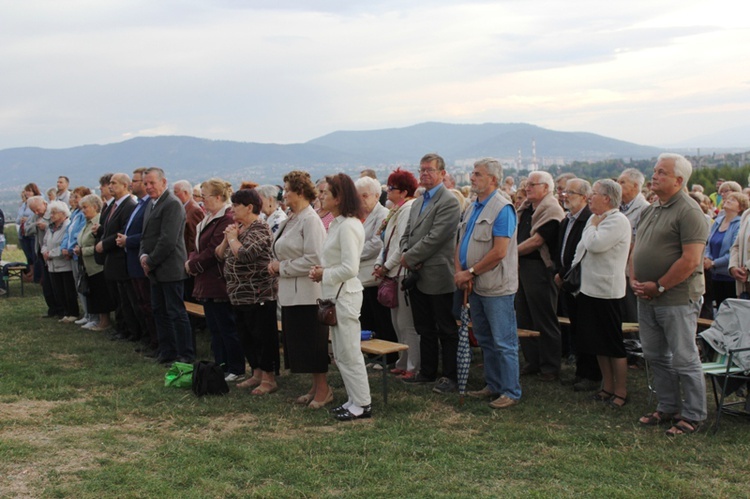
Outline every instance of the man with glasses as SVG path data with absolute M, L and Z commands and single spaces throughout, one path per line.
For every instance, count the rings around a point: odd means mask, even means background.
M 530 174 L 526 187 L 527 197 L 519 210 L 518 243 L 519 265 L 519 287 L 515 302 L 519 328 L 539 331 L 540 338 L 521 338 L 521 345 L 526 363 L 521 370 L 521 375 L 538 374 L 542 381 L 554 381 L 558 379 L 561 365 L 561 334 L 556 313 L 558 293 L 557 287 L 554 282 L 554 256 L 557 251 L 557 244 L 560 221 L 566 216 L 555 197 L 555 183 L 549 172 L 535 171 Z
M 555 260 L 557 271 L 554 280 L 561 294 L 560 304 L 564 309 L 565 313 L 557 313 L 568 317 L 570 321 L 568 340 L 575 355 L 576 369 L 574 378 L 563 381 L 563 385 L 572 386 L 575 391 L 587 391 L 599 388 L 602 377 L 600 369 L 595 355 L 582 353 L 582 349 L 578 348 L 576 330 L 577 325 L 576 304 L 576 297 L 571 293 L 562 290 L 563 279 L 572 266 L 576 250 L 586 224 L 592 213 L 588 205 L 588 200 L 592 193 L 591 185 L 586 180 L 574 178 L 567 181 L 565 189 L 561 192 L 567 214 L 560 225 L 558 240 L 559 251 L 555 252 Z
M 457 199 L 442 183 L 446 174 L 444 159 L 438 155 L 430 153 L 424 156 L 420 162 L 419 176 L 420 184 L 425 190 L 424 194 L 413 202 L 406 228 L 400 242 L 402 253 L 401 263 L 403 267 L 418 274 L 416 286 L 408 292 L 416 331 L 420 336 L 421 369 L 418 375 L 403 382 L 422 384 L 435 382 L 438 371 L 438 360 L 442 349 L 442 376 L 434 386 L 433 391 L 447 393 L 457 390 L 457 352 L 458 338 L 456 321 L 452 313 L 453 295 L 455 289 L 453 260 L 455 245 L 455 238 L 460 216 L 460 207 Z

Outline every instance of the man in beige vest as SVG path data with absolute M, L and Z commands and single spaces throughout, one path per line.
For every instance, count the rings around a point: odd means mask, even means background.
M 476 196 L 476 201 L 469 207 L 459 228 L 459 236 L 455 256 L 455 284 L 463 290 L 472 282 L 472 291 L 469 297 L 474 333 L 484 354 L 484 372 L 486 385 L 481 391 L 469 392 L 470 396 L 481 398 L 493 397 L 490 407 L 498 409 L 510 407 L 518 403 L 521 396 L 521 388 L 519 378 L 518 345 L 514 303 L 515 294 L 518 288 L 518 257 L 515 232 L 516 226 L 516 216 L 513 204 L 498 192 L 499 183 L 502 178 L 502 169 L 497 159 L 485 158 L 475 162 L 471 180 L 472 191 Z

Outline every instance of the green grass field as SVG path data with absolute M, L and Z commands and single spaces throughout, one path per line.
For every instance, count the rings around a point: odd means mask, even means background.
M 163 387 L 165 369 L 134 353 L 132 343 L 110 341 L 105 335 L 39 318 L 45 310 L 39 285 L 28 284 L 22 299 L 18 282 L 12 282 L 12 298 L 0 297 L 0 497 L 8 497 L 418 497 L 747 497 L 750 480 L 750 421 L 726 417 L 717 436 L 707 432 L 670 440 L 659 428 L 640 429 L 635 420 L 648 409 L 644 372 L 631 371 L 629 403 L 621 411 L 607 408 L 561 386 L 523 378 L 523 403 L 505 411 L 493 411 L 484 402 L 470 399 L 460 408 L 457 395 L 443 396 L 391 380 L 388 406 L 382 403 L 379 372 L 371 373 L 374 419 L 350 423 L 336 423 L 325 410 L 313 411 L 293 405 L 293 400 L 307 390 L 307 377 L 285 374 L 278 379 L 280 392 L 259 399 L 234 388 L 228 396 L 196 398 L 190 391 Z M 346 395 L 335 366 L 329 375 L 339 404 Z M 198 334 L 199 358 L 209 359 L 207 332 Z M 481 366 L 472 366 L 470 387 L 481 388 Z

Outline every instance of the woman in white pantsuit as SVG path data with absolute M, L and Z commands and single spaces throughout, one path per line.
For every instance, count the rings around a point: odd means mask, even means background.
M 330 224 L 321 259 L 322 265 L 313 267 L 310 272 L 310 277 L 313 281 L 322 283 L 322 294 L 324 298 L 335 298 L 338 293 L 336 301 L 337 326 L 331 326 L 331 338 L 334 357 L 348 395 L 348 401 L 332 411 L 337 420 L 346 421 L 371 417 L 371 400 L 367 373 L 360 347 L 361 333 L 359 314 L 361 308 L 363 286 L 357 277 L 365 236 L 363 226 L 360 219 L 361 207 L 359 196 L 351 178 L 344 174 L 326 177 L 327 184 L 321 194 L 322 208 L 332 213 L 335 218 Z

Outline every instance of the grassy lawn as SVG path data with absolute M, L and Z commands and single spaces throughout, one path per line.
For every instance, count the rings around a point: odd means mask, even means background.
M 470 399 L 460 408 L 457 397 L 432 394 L 426 387 L 408 387 L 393 379 L 389 384 L 389 405 L 382 404 L 379 371 L 371 374 L 375 418 L 353 423 L 335 423 L 325 410 L 313 411 L 293 405 L 293 400 L 307 390 L 307 377 L 285 374 L 279 378 L 280 392 L 260 399 L 234 388 L 228 396 L 197 399 L 190 391 L 163 387 L 164 369 L 133 352 L 133 344 L 111 341 L 104 335 L 40 318 L 45 309 L 39 285 L 28 284 L 23 299 L 17 282 L 12 282 L 12 298 L 0 298 L 0 497 L 432 497 L 567 496 L 618 497 L 647 496 L 692 497 L 746 497 L 749 491 L 750 421 L 725 417 L 719 435 L 708 432 L 669 440 L 660 429 L 638 428 L 636 418 L 648 410 L 644 373 L 631 370 L 630 401 L 622 410 L 609 409 L 558 385 L 523 378 L 523 403 L 504 411 L 493 411 L 484 402 Z M 331 378 L 338 404 L 346 396 L 338 372 L 332 367 Z M 207 333 L 198 333 L 199 357 L 209 358 Z M 481 388 L 481 367 L 472 366 L 470 386 Z

